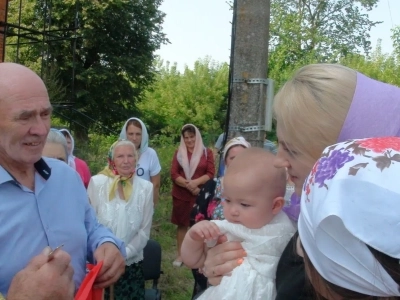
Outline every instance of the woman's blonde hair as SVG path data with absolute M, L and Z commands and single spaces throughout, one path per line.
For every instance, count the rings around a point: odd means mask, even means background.
M 285 83 L 276 96 L 273 108 L 275 117 L 279 125 L 285 132 L 285 141 L 291 145 L 291 150 L 301 153 L 306 159 L 314 161 L 319 158 L 324 148 L 336 142 L 350 107 L 354 95 L 357 78 L 356 71 L 341 65 L 335 64 L 312 64 L 301 68 L 295 74 L 292 79 Z

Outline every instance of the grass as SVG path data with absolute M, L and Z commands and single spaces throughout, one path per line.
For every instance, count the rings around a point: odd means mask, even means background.
M 162 299 L 169 300 L 186 300 L 191 299 L 194 281 L 192 275 L 191 270 L 184 266 L 177 268 L 172 266 L 172 263 L 176 257 L 176 226 L 171 223 L 170 219 L 172 208 L 172 197 L 166 193 L 161 195 L 159 203 L 155 210 L 153 218 L 153 224 L 151 234 L 151 238 L 157 241 L 161 244 L 162 252 L 162 270 L 164 274 L 160 277 L 159 285 L 162 295 Z

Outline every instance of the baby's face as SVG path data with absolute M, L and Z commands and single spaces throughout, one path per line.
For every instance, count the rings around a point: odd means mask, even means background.
M 271 197 L 271 193 L 268 192 L 268 183 L 260 189 L 260 185 L 254 183 L 254 177 L 241 173 L 230 175 L 225 175 L 223 183 L 223 198 L 226 198 L 222 203 L 224 210 L 224 216 L 229 222 L 241 224 L 246 227 L 252 229 L 260 228 L 269 223 L 273 217 L 273 200 Z

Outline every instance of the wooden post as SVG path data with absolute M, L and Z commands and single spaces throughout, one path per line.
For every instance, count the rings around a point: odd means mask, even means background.
M 231 37 L 235 39 L 233 54 L 233 60 L 232 93 L 231 106 L 229 120 L 229 130 L 228 137 L 231 138 L 235 136 L 241 135 L 254 146 L 259 147 L 263 147 L 265 133 L 264 129 L 265 121 L 265 109 L 267 82 L 268 56 L 269 31 L 270 9 L 270 0 L 236 0 L 237 2 L 235 6 L 236 20 L 233 24 L 236 34 Z
M 3 62 L 5 57 L 5 34 L 3 33 L 6 29 L 7 28 L 3 25 L 6 23 L 7 19 L 7 6 L 8 0 L 0 0 L 0 46 L 0 62 Z

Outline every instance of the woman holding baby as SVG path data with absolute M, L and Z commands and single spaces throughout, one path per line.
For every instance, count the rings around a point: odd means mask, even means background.
M 371 137 L 400 136 L 400 89 L 371 79 L 347 67 L 329 64 L 317 64 L 303 67 L 284 85 L 275 98 L 274 110 L 277 122 L 277 133 L 279 141 L 279 150 L 274 163 L 277 168 L 286 168 L 295 187 L 296 194 L 301 196 L 301 211 L 299 219 L 299 239 L 297 233 L 286 247 L 279 262 L 276 277 L 277 299 L 312 299 L 311 290 L 327 299 L 397 299 L 400 295 L 399 289 L 400 279 L 400 243 L 398 234 L 400 221 L 400 185 L 393 183 L 399 177 L 400 143 L 398 138 L 370 139 L 346 142 L 350 139 L 361 139 Z M 227 242 L 210 249 L 207 254 L 203 269 L 211 284 L 218 285 L 224 275 L 229 273 L 241 263 L 245 254 L 239 242 Z

